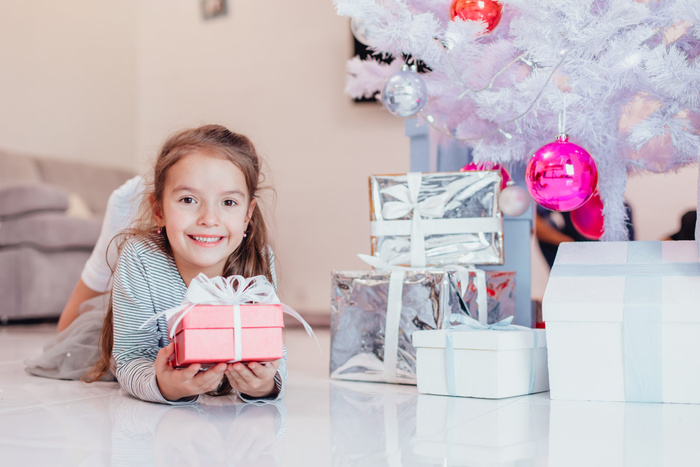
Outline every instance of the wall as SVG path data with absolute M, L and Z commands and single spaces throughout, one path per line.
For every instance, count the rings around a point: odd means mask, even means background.
M 368 174 L 405 172 L 409 165 L 409 140 L 404 135 L 404 120 L 392 116 L 379 105 L 354 103 L 343 93 L 345 62 L 352 52 L 348 18 L 337 17 L 332 1 L 276 2 L 229 1 L 229 16 L 203 22 L 199 13 L 199 2 L 188 0 L 151 0 L 139 4 L 138 46 L 139 158 L 150 159 L 168 133 L 183 127 L 218 122 L 249 136 L 267 159 L 277 197 L 273 212 L 274 249 L 277 255 L 282 299 L 302 312 L 328 314 L 331 270 L 368 268 L 354 256 L 359 252 L 369 253 L 369 225 Z
M 134 0 L 121 0 L 117 2 L 78 0 L 63 2 L 52 0 L 34 0 L 30 1 L 0 0 L 0 148 L 65 159 L 89 161 L 108 166 L 133 167 L 135 150 L 136 81 L 134 33 L 136 24 Z

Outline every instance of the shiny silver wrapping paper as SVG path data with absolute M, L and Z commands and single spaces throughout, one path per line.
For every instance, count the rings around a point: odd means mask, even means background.
M 444 211 L 430 212 L 421 216 L 425 229 L 425 266 L 474 265 L 504 264 L 502 216 L 497 202 L 501 185 L 501 174 L 495 170 L 466 172 L 423 173 L 417 198 L 418 204 L 431 205 L 431 200 L 442 199 Z M 381 229 L 394 221 L 413 220 L 415 209 L 399 217 L 388 218 L 385 209 L 387 203 L 394 203 L 398 200 L 389 193 L 395 185 L 404 185 L 408 188 L 407 174 L 395 175 L 370 175 L 370 218 L 372 226 L 371 249 L 372 255 L 377 256 L 387 263 L 397 265 L 410 265 L 411 238 L 409 232 L 401 235 L 384 235 Z M 474 220 L 469 228 L 447 233 L 429 233 L 435 230 L 440 231 L 446 219 Z M 496 231 L 483 231 L 478 227 L 493 218 L 500 224 Z M 438 223 L 428 224 L 437 219 Z M 456 229 L 448 227 L 448 231 Z M 435 227 L 440 222 L 441 227 Z
M 337 271 L 332 274 L 331 301 L 331 346 L 330 373 L 332 378 L 384 382 L 384 350 L 387 302 L 390 275 L 389 271 Z M 411 342 L 411 335 L 415 330 L 444 329 L 452 312 L 463 313 L 457 294 L 456 283 L 448 271 L 428 270 L 407 270 L 404 275 L 401 313 L 399 327 L 396 383 L 416 384 L 416 351 Z
M 515 314 L 515 287 L 516 273 L 513 271 L 485 271 L 487 300 L 488 314 L 487 323 L 492 324 Z M 478 320 L 480 311 L 477 304 L 477 288 L 475 282 L 475 274 L 470 273 L 469 278 L 469 283 L 466 288 L 466 292 L 462 296 L 466 305 L 470 316 Z

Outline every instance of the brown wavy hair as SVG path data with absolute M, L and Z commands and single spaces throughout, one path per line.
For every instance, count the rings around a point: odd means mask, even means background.
M 170 168 L 187 155 L 197 152 L 232 162 L 244 175 L 248 191 L 252 198 L 258 198 L 263 186 L 262 162 L 253 144 L 246 136 L 235 133 L 220 125 L 207 125 L 201 127 L 180 131 L 169 138 L 164 144 L 158 155 L 154 165 L 153 178 L 143 196 L 138 217 L 134 226 L 114 238 L 121 246 L 130 237 L 141 237 L 153 240 L 156 244 L 160 245 L 165 254 L 173 255 L 165 231 L 159 234 L 151 202 L 157 206 L 162 206 L 164 187 Z M 224 268 L 224 276 L 239 275 L 246 277 L 264 275 L 272 282 L 272 277 L 268 249 L 267 227 L 258 202 L 248 223 L 247 235 L 236 250 L 229 256 Z M 110 372 L 113 344 L 113 312 L 111 299 L 104 321 L 100 339 L 101 352 L 99 361 L 81 378 L 86 382 L 95 382 Z M 230 393 L 231 388 L 225 375 L 221 384 L 212 394 L 217 395 Z

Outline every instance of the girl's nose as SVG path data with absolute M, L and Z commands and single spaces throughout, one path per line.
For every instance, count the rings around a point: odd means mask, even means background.
M 219 226 L 219 220 L 217 207 L 209 203 L 202 203 L 199 213 L 198 225 L 207 226 Z

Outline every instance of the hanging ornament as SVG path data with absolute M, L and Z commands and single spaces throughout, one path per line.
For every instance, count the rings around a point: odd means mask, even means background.
M 350 24 L 351 26 L 351 32 L 356 39 L 363 44 L 368 46 L 372 46 L 377 34 L 375 23 L 370 22 L 366 20 L 357 18 L 351 18 Z
M 558 211 L 571 211 L 583 205 L 593 194 L 597 186 L 597 169 L 594 161 L 588 152 L 581 147 L 568 141 L 568 135 L 560 134 L 554 142 L 544 145 L 534 153 L 527 164 L 526 173 L 526 181 L 527 187 L 533 199 L 542 206 L 548 209 Z
M 489 161 L 479 162 L 480 163 L 471 162 L 463 166 L 460 170 L 464 172 L 473 171 L 500 170 L 501 176 L 502 176 L 501 189 L 505 189 L 507 185 L 510 180 L 510 177 L 506 169 L 500 165 Z
M 578 232 L 584 237 L 590 240 L 599 240 L 604 232 L 604 226 L 603 205 L 597 190 L 590 199 L 580 207 L 574 210 L 570 214 L 571 222 Z
M 499 205 L 502 212 L 506 215 L 516 217 L 521 215 L 527 211 L 531 204 L 532 200 L 527 191 L 523 188 L 517 185 L 511 180 L 501 193 L 499 197 Z
M 414 115 L 421 111 L 427 103 L 428 97 L 427 88 L 423 79 L 420 75 L 413 70 L 409 69 L 408 65 L 404 65 L 402 69 L 389 77 L 386 81 L 381 94 L 381 98 L 384 105 L 392 114 L 402 117 L 409 117 Z
M 453 0 L 450 9 L 450 16 L 453 21 L 458 17 L 465 21 L 470 20 L 478 20 L 483 21 L 487 24 L 487 29 L 490 33 L 497 26 L 502 16 L 503 7 L 497 0 Z

